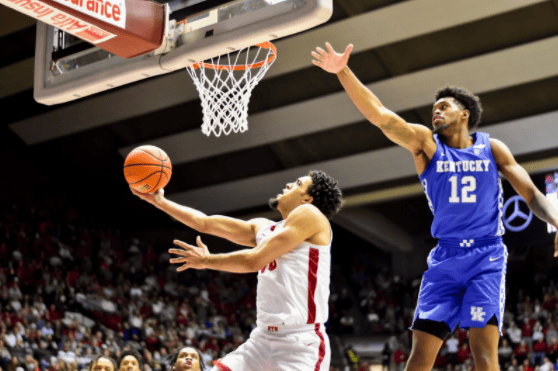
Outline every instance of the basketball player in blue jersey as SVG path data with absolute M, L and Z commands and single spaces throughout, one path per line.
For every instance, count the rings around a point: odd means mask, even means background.
M 346 65 L 353 47 L 348 46 L 343 54 L 336 53 L 326 42 L 327 52 L 319 47 L 311 53 L 315 59 L 313 63 L 328 72 L 336 74 L 355 105 L 371 123 L 379 127 L 388 138 L 411 152 L 430 207 L 434 215 L 431 234 L 440 241 L 428 256 L 428 270 L 424 273 L 412 328 L 413 332 L 412 351 L 406 367 L 407 371 L 430 371 L 444 339 L 459 324 L 461 328 L 469 329 L 470 343 L 477 371 L 499 371 L 497 350 L 504 308 L 507 249 L 502 240 L 504 229 L 502 224 L 503 194 L 498 170 L 502 172 L 539 218 L 558 227 L 558 213 L 535 186 L 527 173 L 516 161 L 506 145 L 482 132 L 473 133 L 480 120 L 482 109 L 478 97 L 461 88 L 451 87 L 438 90 L 432 112 L 433 131 L 423 125 L 410 124 L 384 106 L 374 94 L 360 82 Z M 558 238 L 554 255 L 558 257 Z

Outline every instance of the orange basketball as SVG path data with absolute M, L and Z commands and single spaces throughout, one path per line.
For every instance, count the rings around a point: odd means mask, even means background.
M 125 160 L 124 169 L 124 173 L 126 180 L 131 187 L 141 193 L 155 193 L 157 190 L 165 187 L 169 181 L 172 173 L 172 166 L 169 158 L 165 152 L 157 147 L 149 145 L 145 145 L 136 148 L 129 153 Z

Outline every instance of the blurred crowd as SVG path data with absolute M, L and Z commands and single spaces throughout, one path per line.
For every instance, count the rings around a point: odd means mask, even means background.
M 117 360 L 124 348 L 136 349 L 141 353 L 146 371 L 162 369 L 161 362 L 170 351 L 182 345 L 192 345 L 200 349 L 205 363 L 209 365 L 243 343 L 255 325 L 255 301 L 256 275 L 242 275 L 222 274 L 211 271 L 188 271 L 178 274 L 175 267 L 169 266 L 168 246 L 156 247 L 110 228 L 104 228 L 71 212 L 59 218 L 46 210 L 37 210 L 3 204 L 0 217 L 0 366 L 3 370 L 16 371 L 60 370 L 65 371 L 83 369 L 96 354 L 110 355 Z
M 406 330 L 411 326 L 420 284 L 420 277 L 404 282 L 397 276 L 392 275 L 386 268 L 379 267 L 373 268 L 359 265 L 351 267 L 349 287 L 345 287 L 339 295 L 332 295 L 332 300 L 335 304 L 330 307 L 330 318 L 338 317 L 342 333 L 361 335 L 389 335 L 390 341 L 385 344 L 382 356 L 384 367 L 391 366 L 399 371 L 403 371 L 411 349 L 411 332 Z M 539 273 L 530 286 L 530 290 L 514 287 L 513 296 L 508 295 L 503 318 L 504 324 L 498 350 L 501 371 L 543 371 L 558 370 L 558 285 L 545 274 Z M 446 338 L 436 359 L 434 370 L 439 371 L 471 371 L 473 367 L 473 360 L 468 337 L 468 332 L 457 327 L 453 333 Z M 357 361 L 347 348 L 346 355 L 355 370 L 368 370 L 368 363 Z
M 155 246 L 113 228 L 102 226 L 71 211 L 62 216 L 43 210 L 1 204 L 0 211 L 0 369 L 10 371 L 71 371 L 84 369 L 96 355 L 103 354 L 118 359 L 125 349 L 135 349 L 141 354 L 145 371 L 163 370 L 163 361 L 169 353 L 181 346 L 190 345 L 200 349 L 204 364 L 209 366 L 244 342 L 255 325 L 256 276 L 189 270 L 178 274 L 175 267 L 169 265 L 168 245 Z M 391 274 L 388 268 L 357 265 L 340 267 L 333 265 L 328 334 L 382 335 L 390 338 L 382 354 L 383 367 L 403 370 L 410 351 L 410 330 L 421 278 L 405 281 Z M 558 291 L 555 282 L 541 276 L 535 292 L 518 289 L 513 298 L 508 298 L 504 318 L 503 334 L 498 351 L 502 371 L 549 371 L 555 367 L 558 356 Z M 466 330 L 458 329 L 444 342 L 436 360 L 435 370 L 472 371 L 473 363 Z M 356 371 L 368 370 L 369 364 L 358 360 L 358 355 L 348 348 L 345 355 Z

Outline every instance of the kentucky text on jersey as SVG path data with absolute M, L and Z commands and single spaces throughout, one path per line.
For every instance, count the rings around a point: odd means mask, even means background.
M 492 152 L 488 133 L 477 132 L 472 135 L 473 145 L 466 148 L 453 148 L 444 144 L 437 135 L 433 135 L 437 145 L 437 149 L 425 171 L 419 175 L 429 205 L 434 215 L 431 231 L 434 238 L 443 239 L 455 238 L 468 239 L 501 236 L 504 232 L 502 219 L 503 213 L 503 191 L 499 174 Z
M 436 161 L 437 167 L 436 171 L 439 173 L 448 172 L 488 172 L 489 170 L 490 160 L 473 160 L 469 161 L 456 161 L 458 162 L 450 161 Z

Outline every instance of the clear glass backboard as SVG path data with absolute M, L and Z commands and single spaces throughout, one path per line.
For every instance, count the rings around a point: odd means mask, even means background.
M 45 104 L 57 104 L 77 99 L 143 79 L 177 70 L 201 61 L 260 43 L 294 34 L 326 22 L 332 14 L 332 0 L 175 0 L 167 3 L 159 2 L 165 6 L 165 36 L 161 45 L 157 50 L 129 59 L 122 58 L 53 27 L 38 22 L 35 68 L 35 100 Z M 163 21 L 147 19 L 146 22 L 159 22 Z M 279 49 L 278 58 L 282 55 Z

